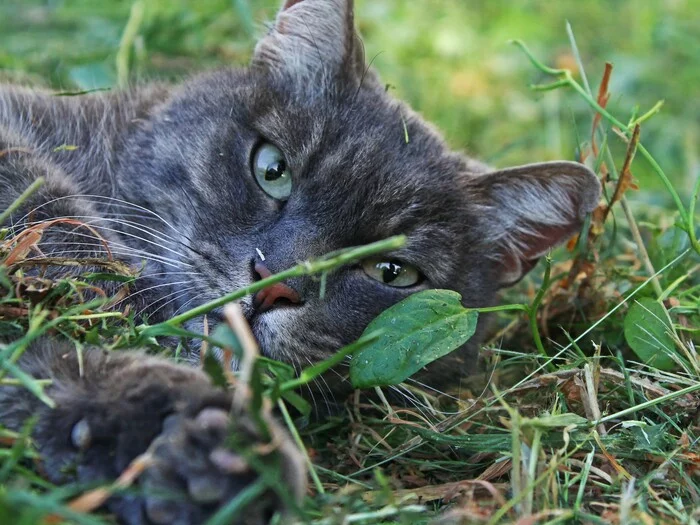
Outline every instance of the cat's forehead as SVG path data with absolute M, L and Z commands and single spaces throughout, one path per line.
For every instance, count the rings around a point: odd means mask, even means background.
M 257 131 L 283 151 L 291 163 L 304 171 L 315 174 L 312 164 L 323 165 L 327 169 L 338 167 L 355 172 L 355 177 L 397 170 L 406 175 L 413 174 L 411 178 L 405 178 L 403 182 L 408 185 L 423 182 L 421 174 L 435 182 L 435 178 L 456 178 L 465 167 L 461 157 L 450 152 L 438 132 L 405 104 L 391 97 L 382 87 L 372 83 L 359 89 L 339 87 L 313 88 L 280 94 L 277 86 L 270 89 L 251 116 L 252 122 Z
M 461 181 L 468 169 L 465 158 L 450 151 L 439 133 L 404 103 L 393 98 L 382 86 L 374 82 L 360 88 L 346 89 L 332 84 L 323 89 L 313 88 L 306 90 L 275 92 L 279 87 L 270 88 L 259 112 L 254 115 L 256 129 L 284 152 L 294 172 L 299 191 L 306 203 L 320 208 L 356 230 L 370 231 L 376 227 L 378 236 L 412 232 L 414 236 L 427 239 L 459 222 L 464 204 Z

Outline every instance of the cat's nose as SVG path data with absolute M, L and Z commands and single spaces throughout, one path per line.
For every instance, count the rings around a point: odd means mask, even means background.
M 253 303 L 257 311 L 261 313 L 269 310 L 276 305 L 288 304 L 301 304 L 301 298 L 298 292 L 291 287 L 283 283 L 276 283 L 256 293 L 253 299 Z M 263 263 L 256 263 L 254 266 L 254 271 L 257 277 L 264 279 L 272 275 L 269 269 Z

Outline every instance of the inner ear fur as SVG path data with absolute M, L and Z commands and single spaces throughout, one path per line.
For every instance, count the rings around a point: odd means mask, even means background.
M 361 41 L 355 31 L 354 22 L 354 0 L 285 0 L 274 23 L 267 34 L 257 43 L 252 60 L 253 67 L 261 67 L 273 72 L 311 80 L 321 75 L 336 75 L 342 73 L 349 74 L 358 79 L 364 66 L 364 55 Z
M 596 208 L 601 192 L 600 183 L 594 173 L 583 164 L 572 162 L 547 162 L 506 169 L 485 174 L 471 180 L 481 219 L 481 237 L 484 247 L 503 266 L 499 285 L 507 286 L 520 280 L 536 263 L 541 256 L 579 231 L 587 215 Z

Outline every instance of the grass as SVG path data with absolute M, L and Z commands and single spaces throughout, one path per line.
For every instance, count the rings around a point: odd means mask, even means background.
M 700 81 L 699 2 L 524 2 L 519 5 L 438 0 L 426 2 L 358 1 L 358 16 L 370 57 L 393 88 L 445 131 L 451 142 L 499 165 L 576 156 L 589 162 L 606 182 L 605 203 L 594 213 L 577 242 L 557 252 L 503 300 L 520 307 L 497 312 L 498 329 L 482 351 L 486 373 L 464 378 L 459 389 L 438 393 L 409 380 L 401 388 L 409 406 L 391 406 L 384 395 L 353 395 L 338 415 L 296 428 L 313 464 L 314 484 L 302 510 L 309 523 L 697 523 L 700 519 L 700 363 L 696 347 L 700 325 L 700 251 L 695 220 L 700 170 L 699 98 L 691 95 Z M 277 1 L 148 2 L 142 12 L 127 1 L 97 3 L 80 0 L 46 3 L 35 1 L 0 4 L 0 78 L 43 82 L 67 92 L 114 86 L 128 78 L 177 78 L 202 68 L 246 62 L 260 19 L 270 19 Z M 0 350 L 0 382 L 22 383 L 42 397 L 43 383 L 24 377 L 13 364 L 31 339 L 54 327 L 75 340 L 113 345 L 146 341 L 164 327 L 137 327 L 129 317 L 102 311 L 99 302 L 85 305 L 80 297 L 95 285 L 90 276 L 50 284 L 38 306 L 33 306 L 30 283 L 17 283 L 7 270 L 11 239 L 0 245 L 0 285 L 8 292 L 0 301 L 0 332 L 15 336 L 15 342 Z M 0 460 L 0 522 L 35 523 L 41 515 L 58 514 L 75 523 L 103 523 L 109 516 L 65 510 L 65 503 L 83 491 L 78 487 L 52 487 L 31 471 L 32 451 L 28 433 L 0 432 Z M 302 402 L 286 394 L 320 371 L 309 372 L 301 382 L 278 368 L 263 393 L 281 403 Z M 605 60 L 615 65 L 606 75 Z

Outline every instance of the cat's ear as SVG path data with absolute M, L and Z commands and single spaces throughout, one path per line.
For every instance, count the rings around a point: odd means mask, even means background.
M 252 61 L 253 67 L 260 67 L 301 78 L 309 79 L 324 73 L 347 73 L 354 76 L 360 75 L 364 66 L 364 59 L 362 45 L 354 29 L 353 0 L 285 0 L 274 24 L 266 35 L 257 44 Z
M 506 169 L 479 176 L 470 180 L 471 192 L 479 206 L 478 211 L 482 225 L 483 248 L 492 254 L 502 266 L 500 286 L 508 286 L 518 281 L 553 247 L 565 241 L 580 230 L 586 216 L 596 208 L 600 195 L 600 184 L 595 174 L 582 164 L 571 162 L 548 162 Z

